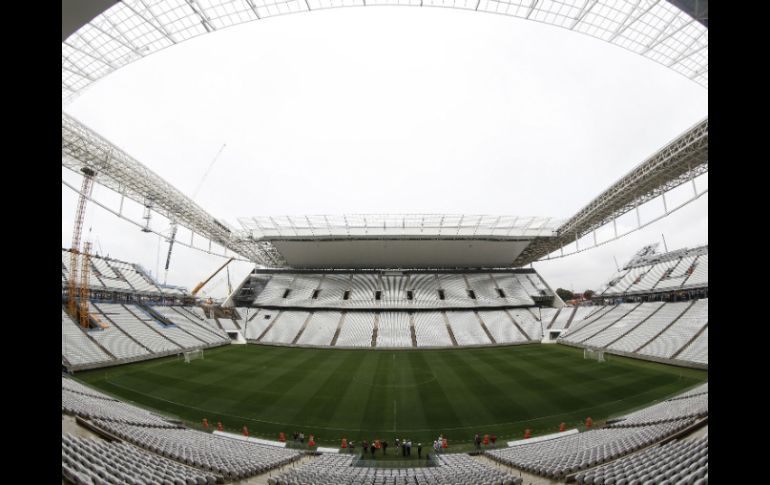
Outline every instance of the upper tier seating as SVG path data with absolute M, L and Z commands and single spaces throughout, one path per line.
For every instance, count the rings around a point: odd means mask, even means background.
M 425 309 L 436 308 L 521 306 L 534 305 L 533 297 L 553 295 L 537 274 L 474 273 L 462 274 L 421 274 L 387 275 L 375 273 L 337 274 L 296 274 L 280 273 L 270 275 L 269 281 L 253 303 L 258 306 L 271 306 L 312 308 L 407 309 Z

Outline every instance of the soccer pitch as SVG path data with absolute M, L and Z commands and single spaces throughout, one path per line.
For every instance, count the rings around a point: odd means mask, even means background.
M 501 441 L 521 438 L 527 428 L 535 435 L 557 431 L 561 421 L 569 428 L 581 425 L 588 415 L 596 422 L 649 404 L 707 380 L 707 372 L 607 355 L 607 363 L 583 359 L 583 350 L 557 345 L 531 345 L 466 349 L 390 351 L 292 348 L 257 345 L 233 345 L 205 351 L 204 359 L 186 363 L 174 357 L 79 373 L 75 377 L 115 396 L 199 426 L 204 417 L 214 426 L 220 419 L 227 430 L 239 432 L 245 424 L 251 434 L 274 440 L 283 431 L 289 439 L 295 430 L 314 435 L 320 444 L 338 446 L 342 437 L 359 442 L 364 440 L 404 438 L 430 443 L 441 433 L 453 444 L 470 443 L 476 433 L 496 434 Z

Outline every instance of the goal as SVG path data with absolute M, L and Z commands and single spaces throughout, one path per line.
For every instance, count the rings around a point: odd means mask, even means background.
M 187 351 L 183 352 L 184 362 L 187 363 L 191 363 L 191 361 L 199 359 L 204 359 L 204 353 L 202 349 Z
M 605 362 L 605 354 L 603 350 L 597 350 L 585 348 L 584 351 L 584 359 L 595 360 L 599 362 Z

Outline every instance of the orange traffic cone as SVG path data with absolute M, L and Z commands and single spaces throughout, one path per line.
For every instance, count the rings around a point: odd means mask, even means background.
M 530 429 L 526 429 L 524 435 L 524 439 L 529 439 L 531 436 L 531 431 Z
M 223 426 L 221 422 L 222 421 L 218 421 L 217 426 L 218 431 L 223 431 Z
M 242 431 L 244 436 L 248 437 L 249 435 L 248 431 L 247 426 L 244 425 Z
M 586 420 L 585 425 L 587 429 L 590 429 L 592 426 L 593 422 L 591 418 L 589 416 Z
M 280 432 L 279 435 L 279 441 L 281 442 L 285 442 L 286 440 L 285 434 L 284 432 Z
M 346 438 L 342 438 L 341 448 L 344 449 L 345 449 L 349 446 L 347 444 L 347 440 Z
M 203 418 L 202 422 L 203 428 L 207 430 L 209 428 L 209 424 L 207 420 L 207 418 Z
M 563 421 L 560 425 L 559 430 L 559 432 L 564 432 L 566 429 L 566 425 Z

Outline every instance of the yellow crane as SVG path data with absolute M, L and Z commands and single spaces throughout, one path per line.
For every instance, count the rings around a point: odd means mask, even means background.
M 231 262 L 236 258 L 232 257 L 221 266 L 205 280 L 197 284 L 191 293 L 193 297 L 215 276 Z

